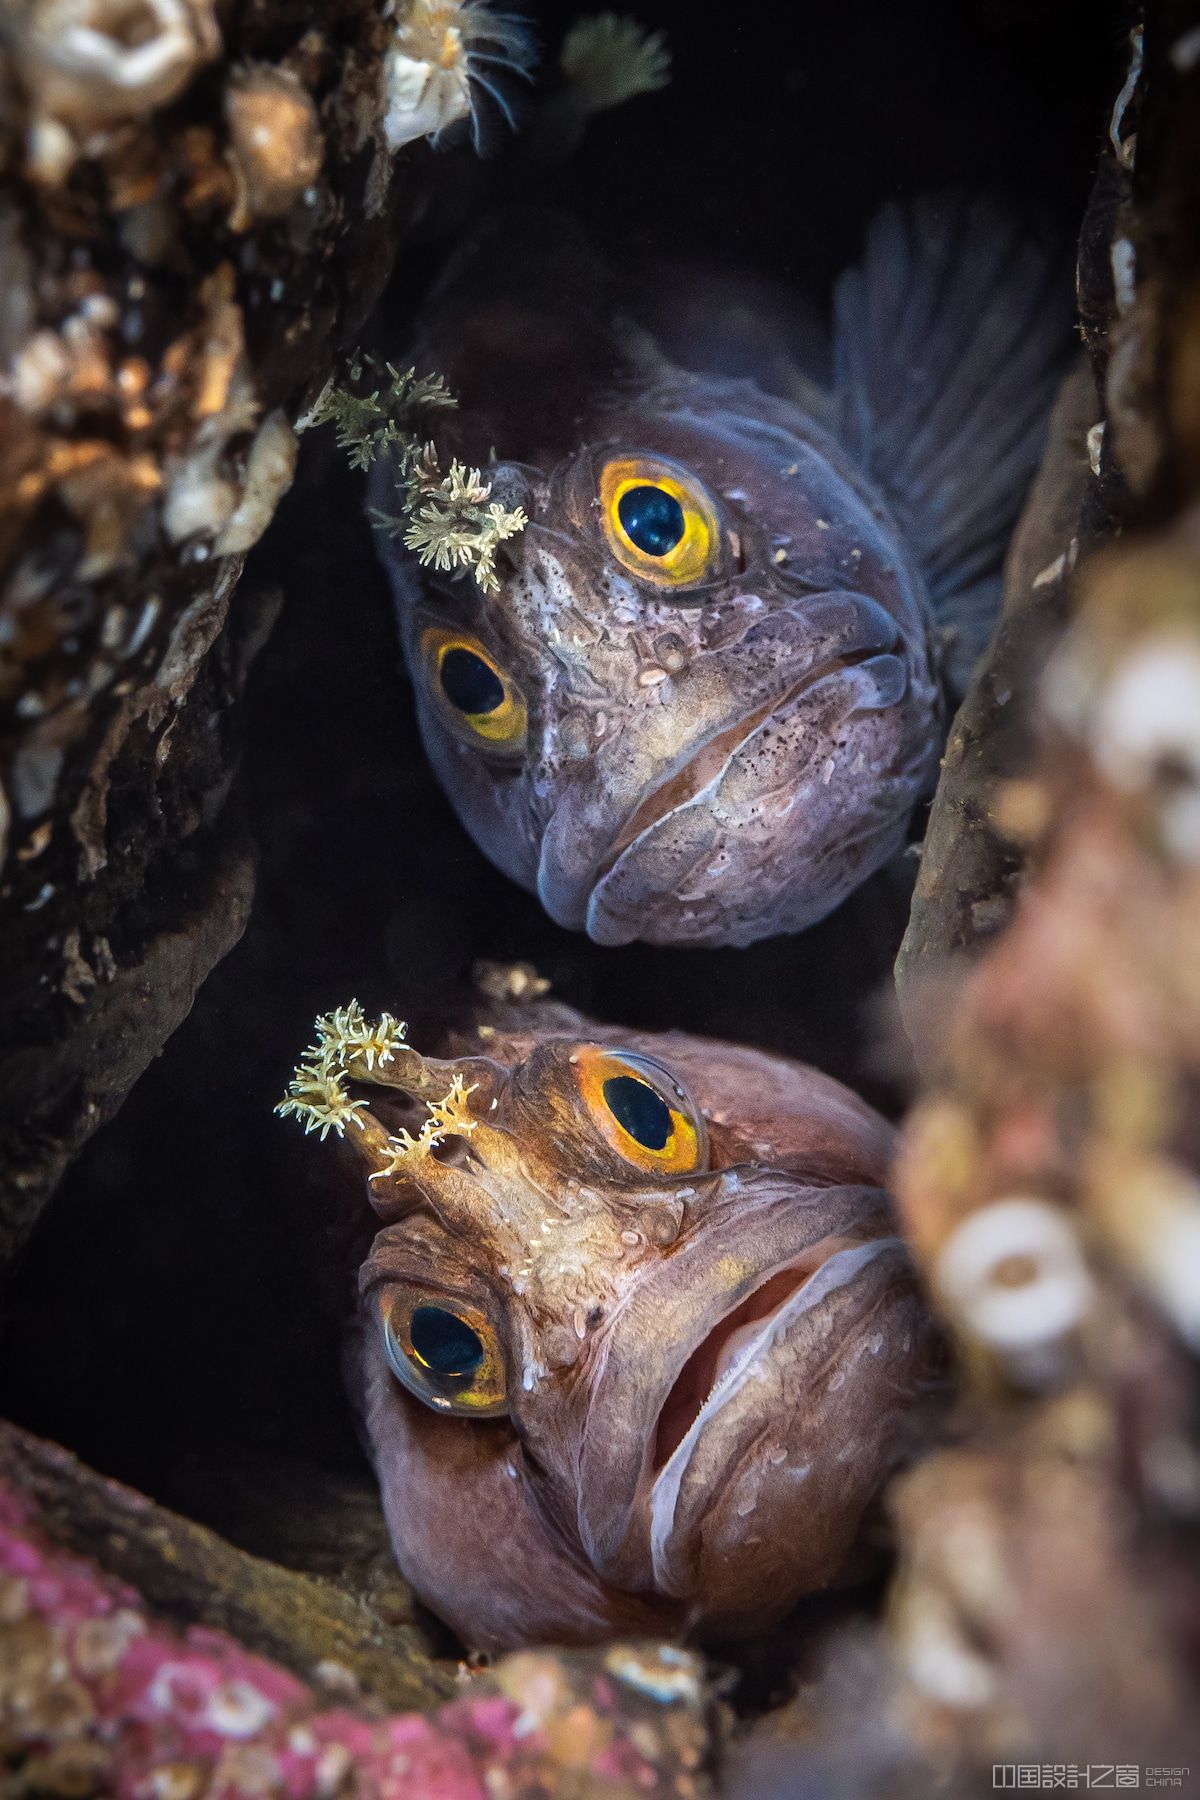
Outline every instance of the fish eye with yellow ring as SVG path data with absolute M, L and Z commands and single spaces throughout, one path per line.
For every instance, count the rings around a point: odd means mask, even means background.
M 599 473 L 599 499 L 606 538 L 617 560 L 633 575 L 663 587 L 687 587 L 714 577 L 723 558 L 723 541 L 716 509 L 702 483 L 680 464 L 649 456 L 618 456 L 605 463 Z
M 499 1340 L 485 1312 L 456 1296 L 441 1295 L 419 1288 L 385 1291 L 378 1302 L 386 1357 L 391 1369 L 409 1392 L 435 1411 L 476 1418 L 499 1416 L 507 1410 L 505 1363 Z
M 421 654 L 438 712 L 460 738 L 478 748 L 506 755 L 516 754 L 525 746 L 528 710 L 520 692 L 484 644 L 473 636 L 431 626 L 421 634 Z
M 681 1086 L 657 1061 L 639 1054 L 584 1045 L 572 1054 L 571 1061 L 580 1094 L 589 1116 L 609 1145 L 631 1164 L 648 1173 L 671 1175 L 692 1173 L 708 1166 L 709 1147 L 703 1114 Z

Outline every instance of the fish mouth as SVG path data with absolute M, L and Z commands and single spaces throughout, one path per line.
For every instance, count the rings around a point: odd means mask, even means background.
M 855 1273 L 875 1250 L 896 1240 L 873 1240 L 866 1244 L 844 1237 L 823 1240 L 782 1268 L 771 1273 L 721 1317 L 685 1361 L 660 1410 L 651 1457 L 651 1473 L 656 1480 L 701 1418 L 715 1412 L 714 1402 L 739 1369 L 771 1340 L 785 1310 L 792 1313 L 792 1302 L 807 1291 L 818 1274 L 848 1252 Z
M 707 650 L 692 679 L 685 675 L 650 714 L 635 706 L 588 760 L 548 790 L 549 810 L 541 821 L 534 888 L 550 917 L 567 929 L 586 930 L 597 943 L 616 944 L 655 934 L 643 929 L 669 901 L 674 883 L 691 855 L 701 860 L 711 839 L 725 841 L 746 818 L 772 817 L 781 805 L 779 787 L 817 789 L 824 803 L 820 729 L 857 712 L 911 717 L 912 644 L 894 615 L 870 597 L 845 591 L 815 597 L 812 604 L 763 621 L 763 639 Z M 882 730 L 881 753 L 893 763 L 917 727 L 893 723 Z M 710 805 L 722 793 L 730 798 L 730 817 Z M 660 941 L 684 941 L 667 931 Z
M 649 1547 L 655 1588 L 682 1598 L 688 1586 L 686 1541 L 726 1504 L 727 1491 L 737 1479 L 746 1446 L 738 1423 L 739 1399 L 747 1395 L 753 1409 L 756 1382 L 767 1377 L 777 1348 L 784 1346 L 793 1332 L 805 1332 L 805 1315 L 821 1307 L 840 1290 L 860 1290 L 865 1296 L 878 1272 L 872 1268 L 881 1258 L 894 1262 L 905 1255 L 901 1241 L 891 1236 L 860 1242 L 826 1243 L 785 1269 L 777 1271 L 719 1321 L 689 1358 L 663 1405 L 654 1446 L 654 1458 L 666 1457 L 652 1470 L 649 1494 Z M 709 1481 L 699 1493 L 686 1490 L 692 1460 L 701 1452 L 702 1439 L 719 1415 L 734 1408 L 734 1434 L 717 1479 Z M 810 1455 L 818 1455 L 820 1446 L 813 1444 Z
M 807 672 L 782 692 L 765 701 L 695 747 L 682 763 L 646 790 L 598 862 L 593 879 L 594 886 L 604 879 L 625 851 L 663 819 L 695 799 L 720 776 L 736 755 L 771 718 L 789 707 L 809 689 L 825 679 L 881 653 L 877 646 L 841 655 Z

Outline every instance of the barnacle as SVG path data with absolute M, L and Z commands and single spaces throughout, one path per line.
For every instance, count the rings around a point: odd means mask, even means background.
M 177 374 L 187 367 L 194 393 L 191 407 L 197 423 L 183 453 L 166 459 L 167 488 L 163 510 L 163 527 L 172 543 L 208 537 L 219 555 L 246 548 L 261 534 L 294 471 L 296 442 L 286 419 L 278 410 L 258 424 L 259 405 L 247 359 L 242 311 L 235 299 L 233 267 L 224 263 L 204 285 L 200 295 L 207 311 L 201 331 L 169 348 L 163 364 Z M 230 445 L 259 425 L 240 475 L 230 459 Z
M 211 0 L 34 0 L 20 15 L 15 37 L 17 67 L 34 115 L 29 144 L 35 172 L 51 180 L 61 179 L 89 135 L 163 105 L 183 91 L 199 68 L 219 54 L 220 36 Z
M 1200 1348 L 1200 1182 L 1192 1171 L 1172 1157 L 1159 1154 L 1129 1155 L 1111 1151 L 1097 1160 L 1090 1194 L 1105 1235 L 1155 1299 L 1193 1350 Z
M 461 1075 L 456 1074 L 446 1095 L 439 1101 L 427 1101 L 427 1115 L 416 1137 L 404 1129 L 388 1137 L 385 1154 L 388 1160 L 367 1178 L 372 1181 L 386 1178 L 394 1174 L 408 1162 L 422 1160 L 448 1136 L 468 1136 L 476 1129 L 477 1121 L 470 1116 L 467 1104 L 469 1095 L 475 1091 L 475 1087 L 466 1087 Z
M 1094 1300 L 1093 1286 L 1073 1230 L 1063 1212 L 1038 1198 L 1021 1195 L 998 1199 L 966 1216 L 943 1246 L 934 1268 L 934 1283 L 942 1298 L 973 1335 L 1002 1355 L 1013 1357 L 1047 1348 L 1076 1329 Z
M 259 421 L 259 401 L 248 367 L 242 311 L 233 298 L 233 272 L 226 264 L 205 285 L 201 293 L 208 310 L 202 331 L 169 347 L 163 362 L 177 380 L 186 368 L 193 390 L 192 409 L 197 424 L 181 452 L 164 458 L 166 488 L 162 516 L 163 529 L 172 544 L 208 539 L 197 553 L 225 556 L 244 552 L 259 540 L 294 476 L 298 444 L 284 409 L 276 408 Z M 234 441 L 255 433 L 244 449 Z
M 1100 567 L 1101 596 L 1107 603 L 1104 629 L 1070 633 L 1049 663 L 1045 678 L 1044 701 L 1056 724 L 1088 748 L 1098 773 L 1117 793 L 1145 807 L 1144 817 L 1154 819 L 1160 848 L 1172 859 L 1187 866 L 1200 862 L 1200 640 L 1195 629 L 1194 584 L 1189 571 L 1176 557 L 1161 557 L 1154 571 L 1158 585 L 1147 587 L 1146 612 L 1135 641 L 1129 642 L 1129 619 L 1117 609 L 1110 595 L 1118 595 L 1122 563 L 1114 557 Z
M 1114 785 L 1129 792 L 1159 790 L 1162 837 L 1167 850 L 1182 861 L 1200 861 L 1200 645 L 1192 632 L 1150 634 L 1120 665 L 1099 698 L 1091 724 L 1092 749 L 1098 766 Z
M 476 149 L 480 143 L 480 110 L 475 89 L 488 96 L 510 127 L 516 122 L 505 84 L 510 77 L 530 78 L 534 59 L 534 49 L 524 22 L 511 15 L 493 13 L 482 0 L 411 0 L 400 16 L 383 68 L 383 137 L 392 152 L 421 137 L 436 137 L 460 120 L 469 119 Z
M 241 498 L 240 484 L 222 468 L 230 440 L 252 427 L 258 413 L 257 401 L 245 369 L 240 365 L 230 384 L 226 398 L 218 410 L 202 418 L 186 455 L 168 461 L 168 488 L 163 510 L 163 525 L 169 539 L 177 544 L 194 537 L 220 535 L 232 522 Z
M 602 112 L 637 96 L 661 89 L 669 82 L 671 63 L 665 37 L 661 31 L 647 32 L 636 20 L 612 13 L 604 13 L 580 19 L 567 34 L 560 55 L 561 69 L 589 110 Z
M 270 219 L 283 216 L 319 176 L 325 154 L 315 104 L 292 72 L 262 64 L 251 64 L 235 72 L 226 91 L 226 112 L 238 197 L 231 223 L 236 230 L 246 229 L 254 219 Z
M 279 501 L 290 486 L 294 475 L 298 449 L 297 439 L 282 409 L 277 408 L 264 419 L 250 446 L 236 504 L 226 524 L 213 541 L 213 550 L 218 556 L 243 552 L 256 543 L 272 519 Z
M 72 421 L 79 410 L 109 402 L 116 386 L 113 363 L 102 326 L 106 321 L 98 321 L 83 307 L 65 320 L 58 330 L 42 329 L 30 335 L 13 358 L 8 386 L 15 403 L 32 417 L 49 417 L 60 423 Z

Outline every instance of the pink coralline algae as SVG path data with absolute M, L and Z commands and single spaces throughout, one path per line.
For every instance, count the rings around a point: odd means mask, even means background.
M 667 1646 L 623 1646 L 584 1657 L 531 1652 L 509 1658 L 463 1695 L 429 1713 L 373 1714 L 369 1704 L 329 1707 L 305 1681 L 216 1630 L 195 1626 L 180 1630 L 152 1616 L 137 1591 L 51 1541 L 36 1522 L 36 1507 L 0 1483 L 0 1757 L 18 1772 L 19 1789 L 79 1796 L 103 1793 L 124 1800 L 255 1800 L 268 1795 L 300 1800 L 353 1795 L 358 1800 L 513 1800 L 581 1791 L 609 1800 L 670 1795 L 689 1800 L 708 1790 L 702 1771 L 707 1744 L 699 1673 L 692 1658 Z

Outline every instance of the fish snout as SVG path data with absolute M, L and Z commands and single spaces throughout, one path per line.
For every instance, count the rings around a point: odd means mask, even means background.
M 705 654 L 682 676 L 656 688 L 654 709 L 626 708 L 612 739 L 562 787 L 542 835 L 537 891 L 550 916 L 568 928 L 585 928 L 598 942 L 745 943 L 776 932 L 802 929 L 826 914 L 901 843 L 911 808 L 929 781 L 937 747 L 937 697 L 927 666 L 887 609 L 869 596 L 849 592 L 815 595 L 764 622 L 735 645 Z
M 890 1472 L 917 1450 L 937 1388 L 940 1353 L 933 1325 L 902 1242 L 892 1237 L 835 1246 L 817 1268 L 789 1288 L 764 1312 L 772 1292 L 720 1325 L 690 1360 L 664 1407 L 658 1434 L 659 1456 L 650 1497 L 650 1551 L 656 1592 L 683 1602 L 691 1616 L 728 1635 L 783 1615 L 800 1597 L 847 1579 L 870 1507 Z
M 831 1581 L 849 1556 L 865 1511 L 899 1452 L 909 1410 L 922 1390 L 931 1329 L 908 1257 L 893 1232 L 886 1195 L 871 1188 L 800 1189 L 775 1172 L 746 1180 L 746 1208 L 651 1271 L 613 1332 L 592 1393 L 579 1459 L 578 1526 L 589 1559 L 604 1580 L 681 1601 L 701 1618 L 721 1618 L 738 1610 L 783 1612 L 799 1595 Z

